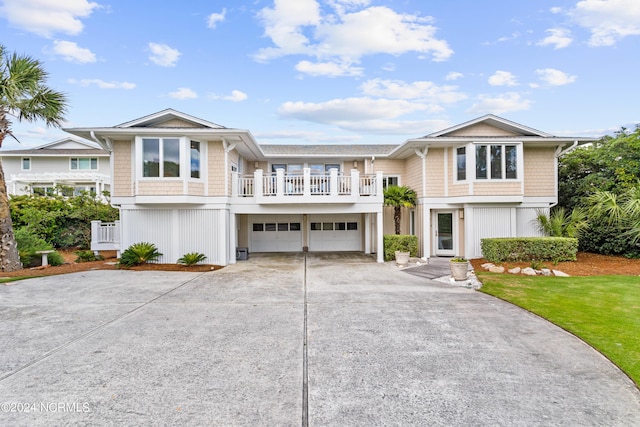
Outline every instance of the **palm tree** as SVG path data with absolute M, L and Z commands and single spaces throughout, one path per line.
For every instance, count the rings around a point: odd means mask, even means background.
M 415 207 L 417 198 L 415 191 L 406 186 L 397 186 L 393 185 L 388 187 L 384 191 L 384 205 L 394 207 L 394 212 L 395 234 L 400 235 L 401 207 L 410 208 Z
M 608 225 L 620 225 L 627 229 L 626 235 L 633 244 L 640 244 L 640 181 L 619 195 L 608 191 L 597 191 L 588 197 L 587 202 L 590 206 L 589 213 L 593 218 L 605 220 Z
M 537 211 L 537 219 L 538 229 L 544 234 L 548 236 L 578 238 L 581 232 L 588 226 L 587 213 L 585 209 L 577 207 L 568 213 L 563 206 L 552 210 L 548 216 L 544 211 Z
M 28 56 L 15 53 L 10 54 L 3 45 L 0 45 L 0 148 L 6 136 L 10 136 L 17 140 L 11 129 L 11 120 L 31 122 L 42 120 L 49 126 L 59 127 L 63 121 L 67 106 L 66 96 L 62 93 L 54 91 L 45 84 L 48 76 L 41 62 Z M 21 268 L 17 247 L 13 231 L 8 198 L 3 170 L 0 162 L 0 271 L 14 271 Z

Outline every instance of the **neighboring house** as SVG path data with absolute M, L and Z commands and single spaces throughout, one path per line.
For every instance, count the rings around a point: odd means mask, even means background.
M 66 195 L 76 195 L 83 191 L 94 192 L 99 195 L 104 191 L 110 191 L 111 175 L 110 154 L 93 143 L 73 136 L 69 136 L 60 140 L 30 149 L 18 150 L 0 150 L 0 157 L 2 162 L 8 194 L 14 195 L 31 194 L 47 195 L 56 192 L 56 188 L 65 188 Z
M 112 203 L 120 207 L 121 250 L 136 242 L 153 242 L 164 255 L 160 262 L 174 262 L 185 253 L 197 251 L 206 254 L 209 262 L 224 265 L 236 262 L 236 247 L 246 247 L 251 252 L 354 251 L 375 253 L 379 262 L 383 261 L 382 236 L 393 231 L 393 217 L 390 208 L 383 208 L 383 188 L 388 185 L 407 185 L 418 194 L 418 206 L 403 213 L 403 233 L 418 235 L 421 256 L 480 256 L 480 239 L 486 237 L 533 236 L 538 234 L 534 221 L 538 209 L 550 209 L 557 201 L 557 159 L 565 150 L 591 139 L 556 137 L 492 115 L 488 115 L 442 131 L 394 145 L 259 145 L 248 130 L 231 129 L 169 109 L 113 127 L 66 129 L 72 134 L 94 140 L 111 153 L 113 173 Z

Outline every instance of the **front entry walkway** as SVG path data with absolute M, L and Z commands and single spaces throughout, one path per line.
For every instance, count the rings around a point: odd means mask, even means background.
M 478 292 L 403 273 L 395 265 L 343 254 L 299 254 L 281 257 L 262 255 L 210 273 L 94 271 L 33 279 L 0 286 L 0 393 L 2 406 L 0 425 L 276 425 L 280 426 L 389 425 L 542 425 L 619 426 L 640 425 L 640 392 L 627 377 L 601 355 L 575 337 L 530 313 Z

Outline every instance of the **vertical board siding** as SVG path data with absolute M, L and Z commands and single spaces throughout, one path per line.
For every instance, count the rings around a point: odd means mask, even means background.
M 207 263 L 223 265 L 227 264 L 226 253 L 219 249 L 226 247 L 221 240 L 226 240 L 226 232 L 219 230 L 221 221 L 225 216 L 225 210 L 201 209 L 150 209 L 128 210 L 122 209 L 123 241 L 122 246 L 123 250 L 135 243 L 142 242 L 149 242 L 154 243 L 163 255 L 158 262 L 163 263 L 176 263 L 177 259 L 189 252 L 200 252 L 207 256 Z
M 468 224 L 472 230 L 466 230 L 473 234 L 473 241 L 474 247 L 470 248 L 472 257 L 481 257 L 482 255 L 480 244 L 482 238 L 495 237 L 511 237 L 515 235 L 512 222 L 512 208 L 473 208 L 473 224 Z
M 517 228 L 517 237 L 539 237 L 544 235 L 538 228 L 537 215 L 538 211 L 549 214 L 549 208 L 542 209 L 536 208 L 516 208 Z

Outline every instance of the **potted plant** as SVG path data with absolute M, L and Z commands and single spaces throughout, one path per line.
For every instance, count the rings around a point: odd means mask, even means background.
M 451 275 L 455 281 L 462 281 L 467 279 L 469 262 L 467 259 L 460 257 L 455 257 L 450 260 L 450 265 Z
M 397 250 L 396 252 L 395 250 L 395 255 L 396 263 L 399 265 L 405 265 L 409 263 L 410 253 L 409 251 L 403 251 Z

